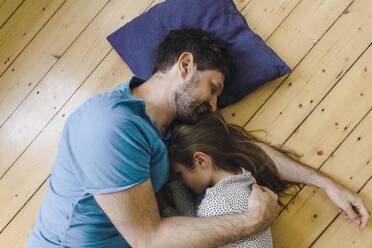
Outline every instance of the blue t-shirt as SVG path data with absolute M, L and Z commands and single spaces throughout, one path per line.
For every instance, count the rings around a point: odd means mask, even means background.
M 150 178 L 156 193 L 167 180 L 169 175 L 169 164 L 167 150 L 167 145 L 170 135 L 170 129 L 165 139 L 161 137 L 156 127 L 146 113 L 145 102 L 132 96 L 130 90 L 145 81 L 134 76 L 129 81 L 118 86 L 112 90 L 89 99 L 70 115 L 65 124 L 45 197 L 40 208 L 36 223 L 26 246 L 30 248 L 65 247 L 130 247 L 95 201 L 93 194 L 97 194 L 121 191 L 144 182 Z

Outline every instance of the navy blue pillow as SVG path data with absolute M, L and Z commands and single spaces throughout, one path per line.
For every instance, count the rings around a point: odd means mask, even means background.
M 250 29 L 244 18 L 236 8 L 232 0 L 167 0 L 156 5 L 145 13 L 137 17 L 107 37 L 108 40 L 135 75 L 146 80 L 151 76 L 152 68 L 156 50 L 170 30 L 181 29 L 186 27 L 199 28 L 214 34 L 229 45 L 230 52 L 235 60 L 236 70 L 230 83 L 226 85 L 217 103 L 220 108 L 236 102 L 266 82 L 273 80 L 290 72 L 290 68 L 265 44 L 263 40 Z

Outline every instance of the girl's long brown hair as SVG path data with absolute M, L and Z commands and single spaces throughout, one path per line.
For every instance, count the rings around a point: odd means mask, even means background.
M 253 142 L 262 142 L 257 139 L 248 131 L 237 125 L 226 123 L 220 112 L 210 112 L 202 115 L 198 122 L 194 124 L 176 124 L 173 129 L 172 136 L 169 145 L 169 156 L 171 163 L 180 163 L 190 168 L 193 168 L 193 154 L 196 152 L 203 152 L 211 157 L 215 165 L 220 169 L 232 172 L 237 172 L 242 168 L 250 171 L 255 178 L 258 184 L 265 186 L 274 192 L 280 195 L 285 195 L 284 191 L 292 185 L 300 186 L 298 184 L 282 180 L 279 178 L 277 170 L 272 160 L 265 151 Z M 298 154 L 282 147 L 277 147 L 269 145 L 280 151 L 298 158 Z

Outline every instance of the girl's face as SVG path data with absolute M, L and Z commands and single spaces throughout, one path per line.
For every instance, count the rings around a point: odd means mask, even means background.
M 195 165 L 194 168 L 189 168 L 179 163 L 174 163 L 172 166 L 174 172 L 180 174 L 182 179 L 186 186 L 187 186 L 196 193 L 199 194 L 203 193 L 205 189 L 211 185 L 211 176 L 212 178 L 211 172 L 208 167 L 206 168 L 199 165 Z

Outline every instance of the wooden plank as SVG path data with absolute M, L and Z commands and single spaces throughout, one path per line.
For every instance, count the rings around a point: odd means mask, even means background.
M 16 112 L 12 115 L 0 129 L 0 176 L 4 173 L 37 135 L 40 131 L 71 96 L 87 77 L 103 59 L 112 48 L 106 38 L 111 33 L 124 24 L 140 14 L 151 2 L 151 0 L 141 1 L 134 5 L 132 0 L 124 2 L 117 0 L 109 3 L 105 7 L 74 43 L 58 61 L 18 108 Z
M 4 72 L 40 30 L 48 20 L 65 1 L 66 0 L 41 0 L 37 1 L 31 0 L 26 0 L 4 26 L 0 30 L 0 76 Z
M 51 93 L 51 97 L 46 95 L 42 100 L 34 99 L 25 102 L 24 110 L 25 114 L 35 108 L 41 111 L 33 114 L 33 118 L 38 121 L 38 131 L 34 133 L 35 139 L 21 156 L 0 180 L 0 202 L 7 202 L 0 206 L 0 210 L 4 213 L 0 217 L 0 230 L 8 223 L 40 185 L 49 175 L 54 160 L 61 131 L 64 123 L 64 119 L 89 97 L 97 94 L 97 83 L 110 82 L 102 73 L 98 78 L 94 76 L 101 66 L 96 69 L 98 63 L 105 64 L 106 59 L 102 62 L 96 58 L 106 56 L 105 52 L 112 51 L 111 56 L 115 56 L 121 65 L 120 72 L 125 74 L 127 81 L 131 73 L 125 64 L 111 48 L 106 39 L 107 34 L 132 18 L 139 15 L 152 1 L 126 1 L 124 5 L 121 0 L 111 1 L 95 19 L 86 31 L 60 61 L 61 65 L 54 68 L 46 77 L 47 83 L 43 91 Z M 47 77 L 53 73 L 59 74 L 61 69 L 68 73 L 67 78 L 53 76 Z M 57 110 L 50 111 L 55 102 L 50 100 L 60 101 L 57 109 L 64 108 L 56 116 Z M 114 68 L 110 67 L 105 72 L 112 76 Z M 44 109 L 43 101 L 53 104 Z M 18 121 L 26 121 L 29 117 L 18 117 Z M 83 82 L 93 69 L 93 73 L 86 82 Z M 46 130 L 42 129 L 53 116 L 53 120 L 47 125 Z M 127 13 L 123 20 L 121 17 L 123 12 Z M 24 129 L 27 134 L 34 130 Z M 74 95 L 63 108 L 63 106 L 74 93 Z M 29 138 L 25 134 L 19 136 Z M 15 144 L 22 142 L 20 138 Z M 58 86 L 63 81 L 64 85 Z M 56 100 L 53 95 L 58 95 Z M 92 69 L 92 63 L 96 63 Z M 31 109 L 28 105 L 34 105 Z M 69 95 L 65 91 L 70 91 Z
M 96 1 L 82 0 L 75 1 L 69 0 L 61 7 L 53 17 L 41 31 L 32 41 L 17 59 L 13 63 L 11 67 L 4 73 L 0 79 L 0 127 L 16 108 L 33 89 L 57 61 L 60 57 L 82 31 L 91 21 L 99 11 L 109 0 L 100 0 Z M 79 21 L 76 20 L 78 16 Z
M 242 14 L 245 18 L 250 28 L 256 33 L 264 40 L 267 40 L 270 35 L 280 26 L 281 22 L 287 18 L 287 17 L 292 11 L 302 0 L 280 0 L 282 1 L 274 0 L 264 0 L 266 1 L 258 0 L 251 0 L 247 5 L 242 12 Z
M 342 16 L 339 20 L 327 33 L 324 37 L 305 58 L 302 62 L 285 81 L 275 93 L 249 122 L 246 127 L 248 129 L 264 129 L 268 132 L 266 137 L 259 133 L 260 138 L 269 140 L 273 143 L 278 144 L 283 144 L 286 140 L 327 94 L 334 86 L 371 42 L 370 38 L 372 33 L 372 11 L 369 0 L 361 0 L 353 3 L 347 14 Z
M 366 229 L 361 232 L 354 224 L 345 224 L 346 220 L 345 216 L 339 216 L 331 226 L 326 230 L 312 247 L 320 248 L 339 247 L 364 247 L 368 248 L 372 247 L 372 224 L 370 220 Z M 372 206 L 372 180 L 370 180 L 366 186 L 361 190 L 360 195 L 365 201 L 370 210 Z
M 2 27 L 9 18 L 16 10 L 21 4 L 22 4 L 23 0 L 4 0 L 0 1 L 0 30 Z
M 321 168 L 320 171 L 328 175 L 357 192 L 372 175 L 372 167 L 369 162 L 372 158 L 371 150 L 372 144 L 372 96 L 372 72 L 365 68 L 372 68 L 372 46 L 367 51 L 319 106 L 304 124 L 305 130 L 297 133 L 292 144 L 301 148 L 305 147 L 332 146 L 326 154 L 333 153 Z M 337 209 L 330 201 L 323 191 L 306 186 L 289 205 L 289 208 L 282 213 L 272 228 L 273 236 L 277 247 L 308 247 L 337 214 Z M 343 125 L 337 126 L 333 123 L 351 123 L 361 121 L 349 135 L 338 149 L 333 144 L 339 144 L 346 135 Z M 328 110 L 328 113 L 321 112 L 323 108 Z M 332 140 L 333 145 L 328 145 L 328 140 Z M 314 139 L 309 140 L 309 135 L 313 135 Z M 320 156 L 312 154 L 309 159 L 313 156 Z
M 280 248 L 309 247 L 309 246 L 326 226 L 332 218 L 337 215 L 337 209 L 321 189 L 310 187 L 305 187 L 297 197 L 290 204 L 289 209 L 282 213 L 276 221 L 271 227 L 273 242 L 275 248 Z
M 251 0 L 233 0 L 234 3 L 237 9 L 241 12 L 248 4 Z
M 26 204 L 15 217 L 12 221 L 0 235 L 0 247 L 23 248 L 25 245 L 30 235 L 32 229 L 36 221 L 36 218 L 42 201 L 45 195 L 46 190 L 48 181 L 47 183 L 46 181 L 30 200 Z
M 315 168 L 319 168 L 325 160 L 337 147 L 372 107 L 372 72 L 367 68 L 372 68 L 372 47 L 370 47 L 349 71 L 332 90 L 325 99 L 321 101 L 308 118 L 302 123 L 285 144 L 288 147 L 301 152 L 303 156 L 301 160 Z
M 350 0 L 335 0 L 325 1 L 321 0 L 311 1 L 306 0 L 300 2 L 297 6 L 283 22 L 277 30 L 266 31 L 268 33 L 274 32 L 266 42 L 292 69 L 296 67 L 306 55 L 315 45 L 314 41 L 318 41 L 339 16 L 352 1 Z M 281 83 L 285 76 L 264 85 L 248 95 L 239 102 L 222 110 L 224 116 L 229 122 L 244 126 L 264 103 Z M 255 22 L 264 24 L 266 20 L 272 17 L 262 18 L 258 14 L 257 19 L 249 22 L 253 27 Z M 258 11 L 262 13 L 262 9 L 253 8 L 252 12 Z M 265 30 L 257 33 L 263 36 Z M 343 29 L 341 33 L 346 32 Z

